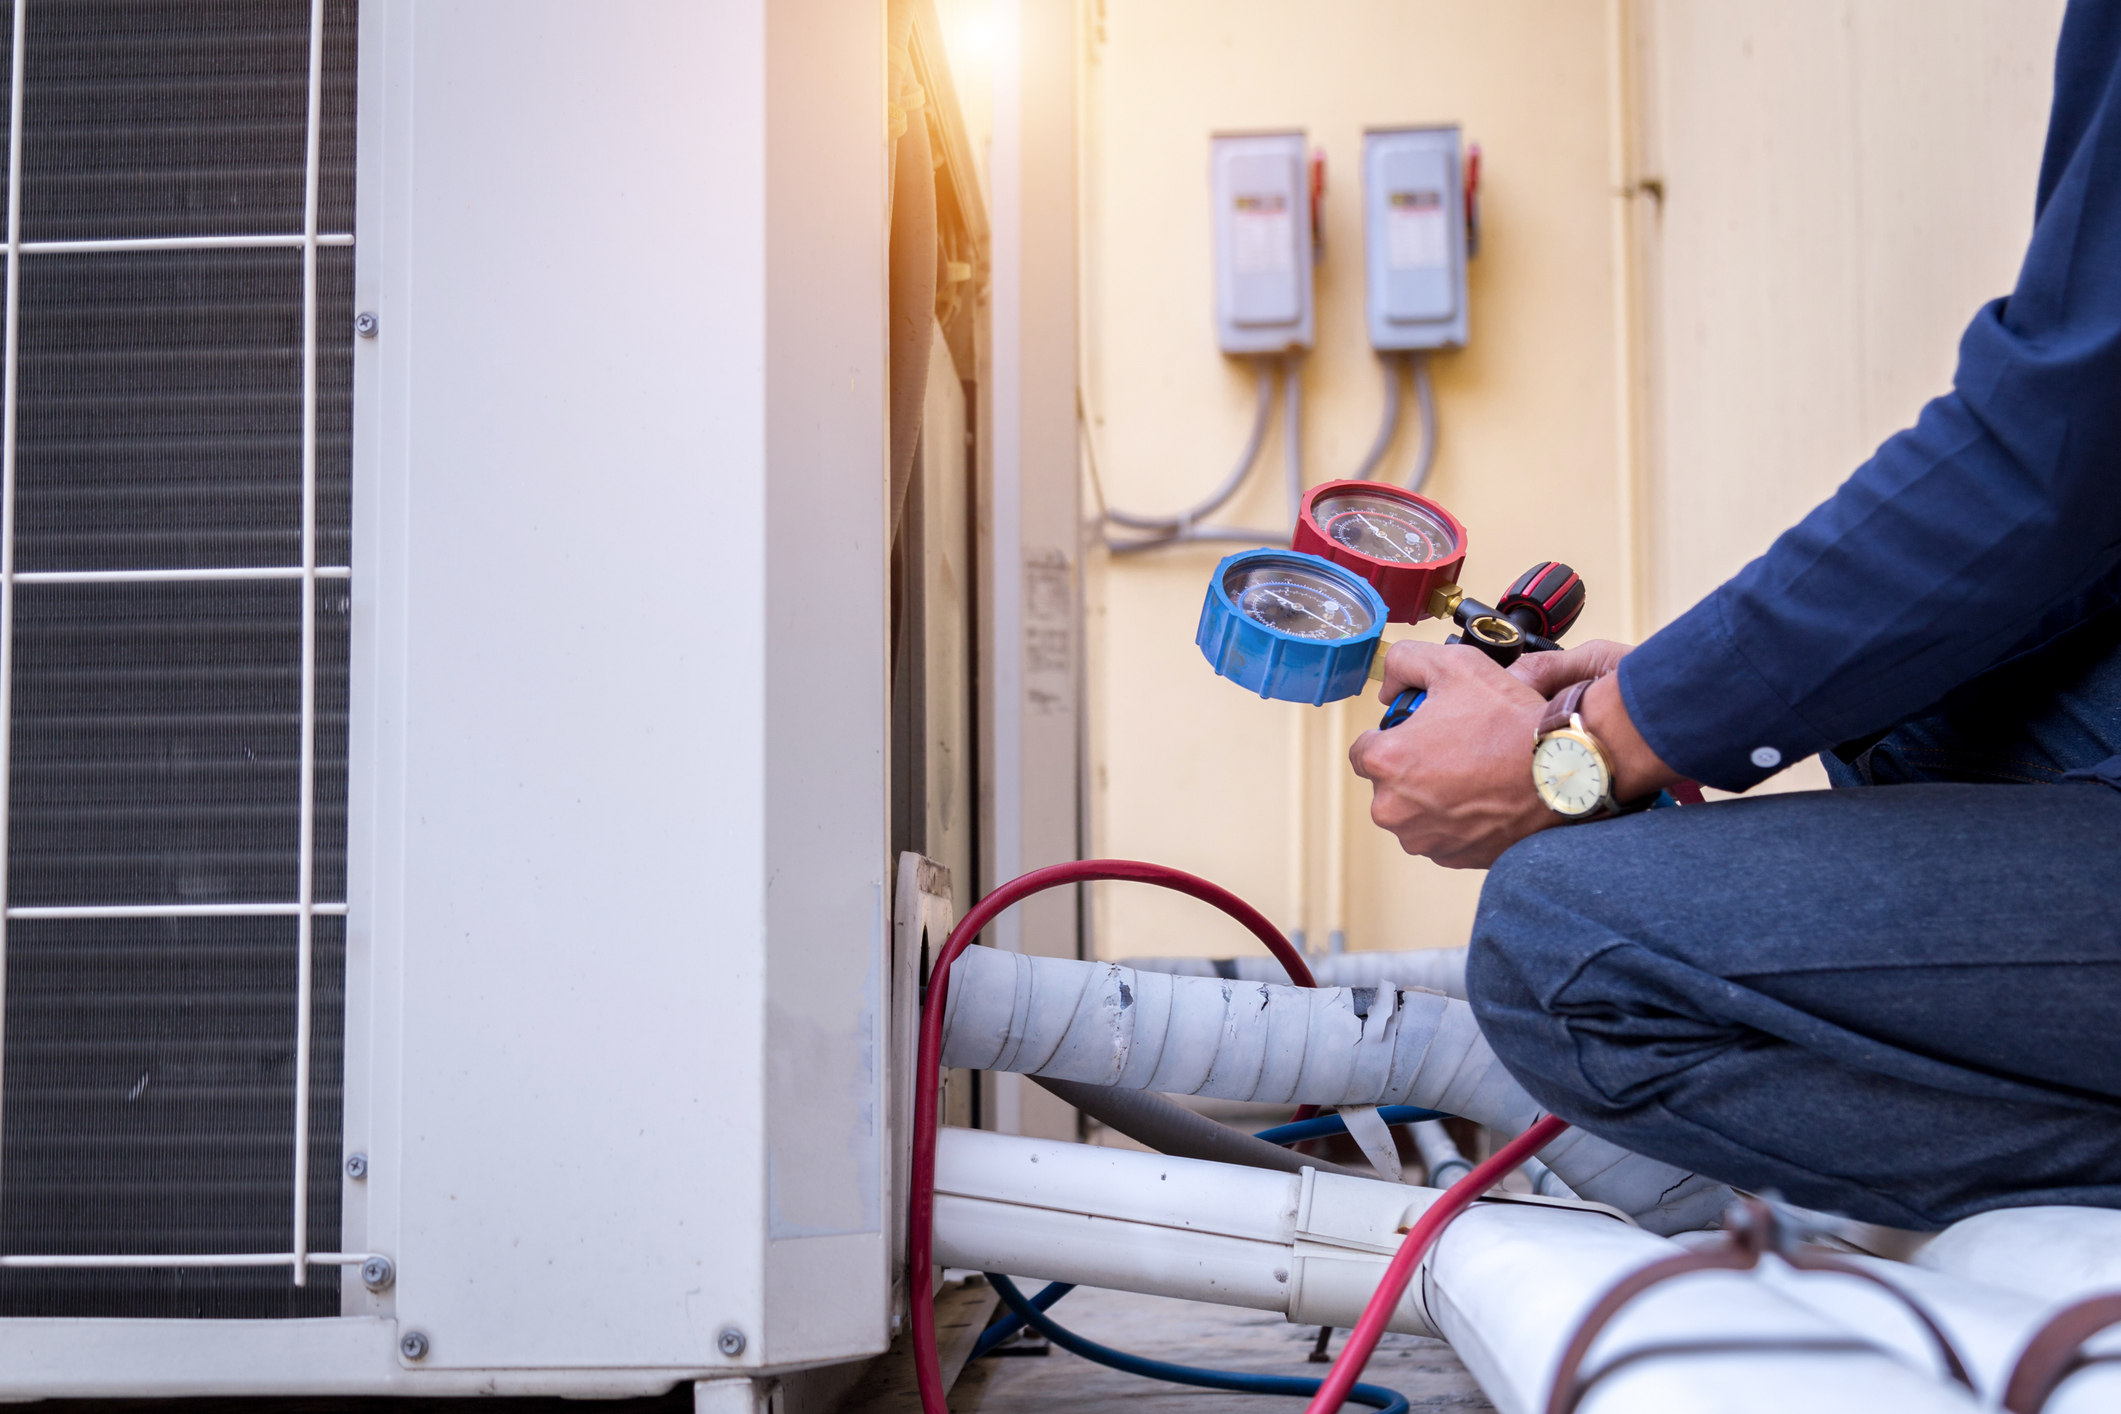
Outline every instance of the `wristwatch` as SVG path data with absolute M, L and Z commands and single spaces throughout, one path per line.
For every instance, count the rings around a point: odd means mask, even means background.
M 1577 682 L 1550 701 L 1536 729 L 1532 760 L 1533 785 L 1543 803 L 1566 821 L 1581 822 L 1629 813 L 1649 807 L 1655 793 L 1637 802 L 1622 803 L 1613 799 L 1614 766 L 1603 746 L 1583 725 L 1579 707 L 1592 682 Z

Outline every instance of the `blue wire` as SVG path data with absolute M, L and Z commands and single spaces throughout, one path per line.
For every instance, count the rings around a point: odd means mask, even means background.
M 1313 1397 L 1324 1382 L 1314 1378 L 1217 1371 L 1174 1364 L 1117 1351 L 1087 1340 L 1058 1325 L 1029 1302 L 1006 1276 L 987 1272 L 986 1277 L 1016 1316 L 1071 1353 L 1124 1372 L 1174 1383 L 1242 1393 Z M 1358 1383 L 1350 1389 L 1349 1400 L 1378 1409 L 1381 1414 L 1408 1414 L 1409 1405 L 1404 1396 L 1383 1387 Z
M 1286 1145 L 1345 1132 L 1345 1120 L 1341 1115 L 1335 1114 L 1273 1127 L 1256 1133 L 1255 1137 L 1275 1144 Z M 1449 1117 L 1442 1112 L 1417 1107 L 1397 1105 L 1379 1107 L 1379 1115 L 1388 1126 Z
M 1004 1315 L 985 1328 L 967 1360 L 979 1359 L 1012 1336 L 1025 1325 L 1024 1320 L 1013 1312 Z M 1055 1282 L 1046 1286 L 1029 1298 L 1029 1304 L 1040 1311 L 1045 1311 L 1075 1288 L 1074 1284 Z

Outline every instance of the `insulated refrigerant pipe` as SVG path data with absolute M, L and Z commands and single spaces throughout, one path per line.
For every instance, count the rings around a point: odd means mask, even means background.
M 1843 1262 L 1858 1266 L 1901 1292 L 1928 1313 L 1959 1353 L 1981 1399 L 2011 1411 L 2018 1407 L 2007 1398 L 2028 1345 L 2058 1309 L 2054 1303 L 2022 1292 L 1868 1255 L 1838 1254 Z M 1782 1295 L 1897 1352 L 1920 1368 L 1936 1366 L 1934 1342 L 1897 1300 L 1871 1284 L 1828 1273 L 1803 1272 L 1771 1259 L 1760 1264 L 1759 1277 Z M 2100 1360 L 2064 1376 L 2036 1407 L 2044 1414 L 2096 1414 L 2121 1408 L 2121 1329 L 2093 1337 L 2084 1348 Z
M 1394 951 L 1366 951 L 1306 957 L 1316 984 L 1325 987 L 1372 987 L 1388 981 L 1404 988 L 1419 988 L 1462 999 L 1467 996 L 1465 980 L 1467 949 L 1462 947 Z M 1139 957 L 1120 959 L 1116 965 L 1136 970 L 1184 976 L 1217 977 L 1229 980 L 1286 984 L 1290 980 L 1278 963 L 1267 957 L 1212 959 L 1193 957 Z
M 1320 1105 L 1412 1105 L 1458 1115 L 1507 1135 L 1523 1134 L 1545 1113 L 1500 1064 L 1464 1001 L 1395 987 L 1311 989 L 1143 972 L 1111 964 L 1017 955 L 978 947 L 959 958 L 941 1026 L 944 1064 L 1016 1072 L 1108 1086 L 1239 1100 Z M 1718 1219 L 1733 1196 L 1727 1186 L 1621 1148 L 1580 1129 L 1567 1129 L 1541 1146 L 1540 1157 L 1577 1195 L 1618 1208 L 1652 1231 L 1670 1233 L 1705 1227 Z
M 1208 902 L 1238 920 L 1278 958 L 1291 977 L 1308 986 L 1312 979 L 1303 957 L 1263 915 L 1226 889 L 1184 871 L 1135 861 L 1089 860 L 1058 864 L 1029 872 L 990 892 L 958 922 L 932 964 L 924 997 L 916 1064 L 907 1242 L 913 1330 L 913 1353 L 923 1414 L 949 1414 L 938 1359 L 932 1302 L 919 1297 L 928 1290 L 931 1268 L 943 1018 L 948 1004 L 953 963 L 997 916 L 1017 902 L 1050 888 L 1083 882 L 1128 880 L 1150 883 Z M 1298 1114 L 1307 1118 L 1313 1108 L 1305 1105 Z
M 2121 1210 L 2057 1205 L 2000 1209 L 1962 1220 L 1931 1239 L 1911 1258 L 1915 1265 L 1975 1282 L 2002 1287 L 2057 1304 L 2100 1292 L 2121 1292 Z
M 1681 1249 L 1603 1213 L 1508 1201 L 1477 1202 L 1419 1259 L 1447 1195 L 1383 1180 L 1287 1175 L 1086 1145 L 954 1129 L 942 1132 L 938 1153 L 935 1256 L 944 1262 L 1281 1313 L 1293 1323 L 1352 1326 L 1389 1266 L 1404 1258 L 1412 1276 L 1380 1311 L 1379 1330 L 1442 1335 L 1451 1342 L 1503 1414 L 1542 1414 L 1563 1352 L 1585 1315 L 1617 1281 Z M 1897 1309 L 1882 1297 L 1876 1310 L 1821 1312 L 1744 1272 L 1719 1271 L 1676 1277 L 1622 1308 L 1589 1353 L 1593 1381 L 1578 1414 L 1769 1414 L 1802 1408 L 1809 1414 L 1968 1414 L 1974 1403 L 1929 1374 L 1935 1354 L 1917 1331 L 1901 1358 Z M 1316 1398 L 1332 1408 L 1330 1387 Z
M 1750 1272 L 1701 1271 L 1653 1286 L 1620 1310 L 1590 1349 L 1584 1373 L 1590 1381 L 1575 1414 L 1786 1414 L 1794 1409 L 1813 1414 L 1970 1414 L 1980 1406 L 1965 1392 L 1900 1359 L 1887 1343 L 1787 1298 Z M 1602 1296 L 1626 1277 L 1677 1252 L 1676 1244 L 1618 1224 L 1588 1222 L 1564 1209 L 1478 1205 L 1444 1231 L 1416 1287 L 1422 1312 L 1452 1346 L 1502 1414 L 1541 1414 L 1549 1408 L 1553 1379 L 1580 1323 Z

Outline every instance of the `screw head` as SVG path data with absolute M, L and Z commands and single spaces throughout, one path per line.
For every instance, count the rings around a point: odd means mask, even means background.
M 357 314 L 354 321 L 354 330 L 359 338 L 376 338 L 379 326 L 378 316 L 372 311 L 364 311 Z
M 371 1255 L 360 1266 L 360 1278 L 370 1291 L 379 1292 L 390 1287 L 394 1281 L 394 1266 L 390 1259 L 381 1255 Z
M 715 1346 L 724 1357 L 735 1358 L 742 1355 L 747 1345 L 746 1337 L 740 1329 L 732 1326 L 725 1328 L 718 1333 Z
M 367 1176 L 369 1163 L 366 1153 L 356 1153 L 347 1157 L 344 1166 L 346 1175 L 353 1180 L 362 1180 Z
M 399 1342 L 399 1348 L 402 1356 L 407 1360 L 416 1361 L 424 1358 L 429 1351 L 429 1340 L 421 1331 L 413 1330 L 403 1334 Z

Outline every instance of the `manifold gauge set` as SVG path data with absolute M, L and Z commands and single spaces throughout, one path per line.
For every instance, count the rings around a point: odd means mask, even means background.
M 1567 565 L 1545 561 L 1520 575 L 1493 607 L 1467 597 L 1457 584 L 1469 548 L 1466 529 L 1447 509 L 1425 496 L 1387 483 L 1345 479 L 1316 486 L 1303 497 L 1291 547 L 1248 550 L 1226 557 L 1214 568 L 1195 640 L 1215 672 L 1270 699 L 1319 704 L 1357 695 L 1382 675 L 1384 625 L 1448 617 L 1458 630 L 1448 641 L 1474 646 L 1505 667 L 1526 651 L 1552 651 L 1583 610 L 1584 583 Z M 1425 695 L 1410 688 L 1394 701 L 1380 725 L 1389 729 L 1409 717 Z

